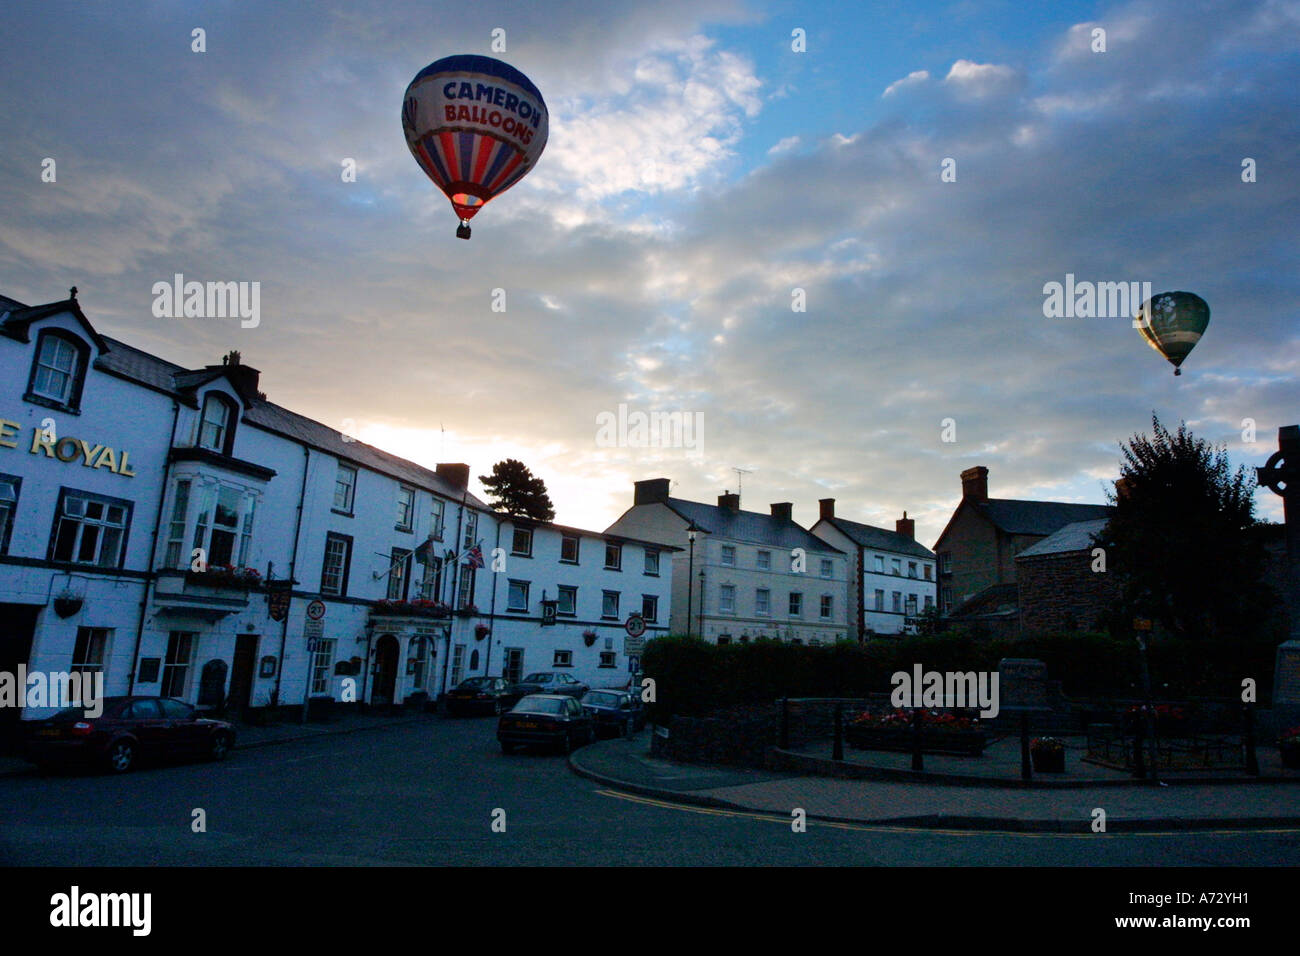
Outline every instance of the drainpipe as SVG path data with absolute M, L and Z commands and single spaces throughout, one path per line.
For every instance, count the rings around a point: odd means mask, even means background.
M 857 549 L 858 555 L 857 578 L 858 604 L 857 611 L 859 636 L 857 641 L 861 646 L 865 641 L 865 553 L 864 546 L 858 545 Z
M 171 466 L 171 452 L 175 444 L 175 436 L 179 413 L 179 403 L 173 398 L 173 418 L 155 520 L 148 562 L 146 569 L 145 589 L 140 606 L 140 610 L 132 655 L 131 669 L 128 677 L 127 696 L 133 694 L 145 621 L 156 575 L 154 567 L 164 504 L 167 495 Z
M 283 620 L 278 663 L 274 694 L 275 707 L 280 705 L 280 693 L 285 661 L 285 654 L 289 622 L 292 612 L 292 600 L 301 527 L 303 515 L 310 460 L 310 448 L 304 445 L 303 449 L 304 453 L 303 473 L 295 523 L 295 530 L 289 570 L 289 579 L 290 601 Z
M 463 544 L 462 527 L 468 492 L 468 478 L 467 478 L 460 508 L 458 512 L 457 529 L 455 541 L 457 548 L 453 565 L 451 610 L 446 633 L 446 653 L 443 662 L 441 688 L 439 698 L 440 700 L 446 695 L 449 663 L 452 643 L 452 632 L 456 616 L 460 576 L 459 572 L 461 555 Z
M 492 587 L 491 601 L 489 615 L 489 627 L 494 630 L 495 622 L 495 609 L 497 598 L 497 581 L 496 574 L 494 570 L 491 575 Z M 497 639 L 491 629 L 487 638 L 488 643 L 483 672 L 484 676 L 491 676 L 490 665 L 493 641 Z M 500 547 L 502 521 L 498 520 L 494 550 Z

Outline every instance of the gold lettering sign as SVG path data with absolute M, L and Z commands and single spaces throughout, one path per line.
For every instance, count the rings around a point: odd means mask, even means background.
M 133 478 L 136 474 L 129 466 L 129 452 L 116 450 L 111 447 L 97 444 L 93 445 L 81 439 L 66 436 L 52 441 L 42 428 L 37 426 L 33 430 L 29 453 L 69 463 L 80 460 L 83 466 L 95 469 L 106 468 L 113 473 Z M 16 437 L 20 425 L 0 418 L 0 447 L 17 447 L 17 442 L 10 439 Z

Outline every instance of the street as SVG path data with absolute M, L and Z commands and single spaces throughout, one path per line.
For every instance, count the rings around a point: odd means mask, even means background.
M 96 866 L 191 865 L 591 865 L 870 866 L 874 865 L 1247 866 L 1300 864 L 1300 832 L 1194 832 L 1159 834 L 1026 834 L 908 830 L 809 823 L 805 833 L 794 833 L 788 819 L 676 805 L 613 791 L 572 774 L 559 754 L 526 753 L 503 757 L 494 738 L 493 717 L 435 720 L 233 752 L 226 762 L 146 767 L 121 777 L 94 774 L 28 775 L 0 778 L 0 864 L 11 865 Z M 195 809 L 206 813 L 206 833 L 192 832 Z M 493 820 L 504 821 L 504 832 L 493 832 Z

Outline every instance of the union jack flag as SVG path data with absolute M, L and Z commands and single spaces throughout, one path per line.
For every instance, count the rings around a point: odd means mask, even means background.
M 476 544 L 475 546 L 464 553 L 465 563 L 472 569 L 476 569 L 485 567 L 485 563 L 480 545 Z

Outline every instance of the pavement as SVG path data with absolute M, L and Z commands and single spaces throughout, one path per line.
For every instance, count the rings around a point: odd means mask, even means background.
M 790 819 L 794 808 L 803 808 L 807 818 L 835 823 L 935 829 L 1067 833 L 1089 833 L 1104 810 L 1105 832 L 1268 829 L 1300 828 L 1300 776 L 1188 782 L 1175 780 L 1169 784 L 1131 783 L 1124 787 L 1080 781 L 1069 787 L 1033 788 L 959 784 L 943 781 L 856 779 L 748 769 L 682 764 L 649 756 L 649 732 L 631 738 L 602 741 L 575 751 L 568 759 L 571 771 L 611 788 L 666 802 L 768 814 Z

